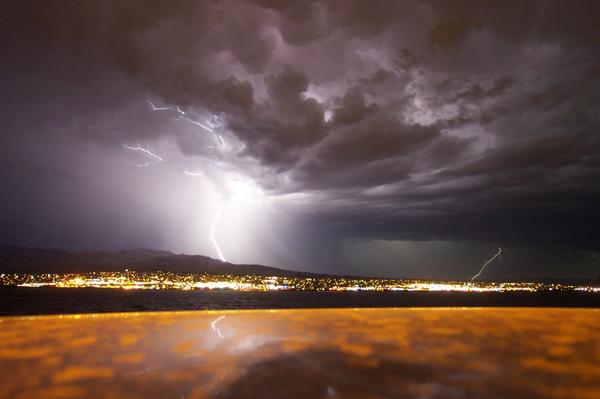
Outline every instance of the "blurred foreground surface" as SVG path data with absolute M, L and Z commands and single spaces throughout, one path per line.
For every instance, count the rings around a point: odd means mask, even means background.
M 600 309 L 475 308 L 412 309 L 336 309 L 136 313 L 0 318 L 0 398 L 277 398 L 513 398 L 600 398 Z

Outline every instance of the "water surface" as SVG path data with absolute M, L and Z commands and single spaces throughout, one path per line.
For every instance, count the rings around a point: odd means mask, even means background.
M 318 292 L 296 291 L 245 292 L 226 290 L 200 290 L 194 291 L 97 289 L 87 288 L 81 289 L 0 287 L 0 315 L 20 315 L 141 311 L 228 309 L 316 308 L 365 307 L 474 307 L 522 306 L 533 307 L 600 307 L 600 294 L 580 292 L 516 292 L 494 293 L 430 292 Z

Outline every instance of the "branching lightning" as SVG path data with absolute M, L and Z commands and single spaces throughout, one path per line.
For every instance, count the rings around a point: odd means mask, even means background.
M 187 111 L 183 109 L 178 105 L 172 106 L 158 106 L 153 103 L 147 95 L 146 101 L 152 111 L 168 111 L 176 113 L 178 118 L 199 127 L 212 134 L 220 145 L 226 144 L 220 130 L 223 125 L 221 119 L 216 115 L 211 115 L 207 118 L 194 111 Z M 219 205 L 215 216 L 211 222 L 210 229 L 210 239 L 221 261 L 227 262 L 220 248 L 215 236 L 217 227 L 221 219 L 225 203 L 221 202 Z M 203 175 L 203 173 L 194 171 L 184 170 L 184 174 L 195 177 Z M 155 155 L 139 147 L 124 147 L 132 150 L 143 151 L 150 155 Z
M 126 149 L 133 151 L 141 152 L 149 156 L 158 162 L 162 162 L 163 160 L 161 157 L 155 154 L 149 150 L 142 147 L 139 144 L 135 147 L 123 144 L 125 145 L 122 146 Z M 145 166 L 146 166 L 150 165 L 149 164 L 148 162 Z M 139 167 L 145 167 L 140 165 L 143 165 L 141 164 L 140 164 Z
M 474 275 L 471 279 L 471 281 L 473 281 L 480 276 L 488 264 L 492 263 L 497 257 L 501 255 L 502 251 L 502 249 L 500 246 L 494 256 L 487 261 L 485 263 L 481 268 L 478 273 Z
M 164 160 L 159 156 L 147 149 L 142 147 L 138 144 L 136 147 L 123 144 L 123 148 L 130 151 L 140 152 L 145 156 L 150 157 L 150 160 L 140 163 L 136 163 L 136 168 L 145 168 L 149 166 L 154 163 L 158 163 Z M 137 169 L 133 169 L 129 175 L 130 177 L 135 173 Z
M 152 111 L 172 111 L 177 113 L 180 118 L 211 133 L 216 137 L 220 145 L 224 144 L 224 140 L 221 134 L 215 131 L 221 125 L 218 122 L 218 117 L 215 115 L 213 115 L 209 118 L 203 118 L 194 111 L 188 112 L 182 110 L 179 106 L 171 107 L 157 107 L 147 96 L 147 102 L 150 107 Z M 189 117 L 187 116 L 193 114 L 202 119 L 202 121 Z
M 223 209 L 224 207 L 224 203 L 220 203 L 215 217 L 212 221 L 211 223 L 210 232 L 210 238 L 216 250 L 220 260 L 224 262 L 226 262 L 226 260 L 222 253 L 222 252 L 215 237 L 215 234 L 216 228 L 222 216 Z

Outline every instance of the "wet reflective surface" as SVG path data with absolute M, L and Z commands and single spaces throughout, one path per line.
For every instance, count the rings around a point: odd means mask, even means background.
M 291 398 L 596 398 L 600 395 L 600 309 L 457 308 L 439 309 L 330 309 L 255 311 L 214 311 L 0 318 L 0 397 L 11 398 L 244 398 L 248 397 Z

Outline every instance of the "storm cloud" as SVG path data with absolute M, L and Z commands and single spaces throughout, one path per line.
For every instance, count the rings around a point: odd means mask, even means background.
M 248 179 L 278 206 L 256 223 L 264 227 L 286 219 L 285 226 L 263 228 L 237 250 L 235 260 L 260 261 L 311 270 L 346 271 L 347 243 L 421 242 L 503 246 L 547 254 L 559 250 L 586 259 L 577 275 L 600 273 L 597 258 L 600 215 L 600 5 L 594 1 L 303 1 L 36 1 L 2 2 L 0 16 L 0 125 L 1 239 L 10 244 L 80 248 L 119 248 L 137 246 L 207 252 L 211 244 L 192 244 L 203 221 L 189 224 L 194 202 L 216 202 L 211 186 L 225 199 L 232 195 L 224 182 L 232 173 Z M 195 119 L 213 115 L 220 122 L 224 146 L 210 133 L 185 119 L 192 114 Z M 403 269 L 375 265 L 393 263 L 394 250 L 361 272 L 403 274 Z M 160 154 L 164 162 L 148 164 L 143 155 L 124 150 L 124 145 L 140 144 Z M 205 187 L 190 188 L 182 170 L 202 171 Z M 566 261 L 552 266 L 554 275 L 569 275 Z M 457 266 L 436 275 L 451 276 Z M 276 244 L 274 235 L 288 244 Z M 149 104 L 165 110 L 153 112 Z M 429 274 L 426 264 L 420 274 Z

